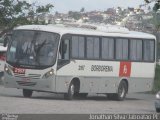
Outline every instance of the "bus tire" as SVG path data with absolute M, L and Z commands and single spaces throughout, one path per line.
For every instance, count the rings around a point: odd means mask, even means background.
M 107 99 L 110 100 L 114 100 L 114 98 L 115 94 L 113 93 L 108 93 L 107 95 Z
M 72 100 L 75 92 L 75 84 L 74 86 L 73 82 L 71 82 L 68 90 L 68 91 L 69 92 L 64 94 L 64 99 L 68 100 Z
M 127 83 L 123 80 L 122 80 L 119 85 L 118 89 L 118 93 L 116 94 L 115 95 L 115 99 L 119 101 L 123 101 L 125 99 L 127 92 Z
M 82 98 L 86 98 L 88 94 L 89 93 L 77 93 L 76 92 L 75 97 Z
M 23 89 L 23 96 L 27 98 L 30 98 L 32 95 L 33 91 L 31 90 Z
M 88 94 L 89 93 L 79 93 L 79 96 L 82 98 L 86 98 Z

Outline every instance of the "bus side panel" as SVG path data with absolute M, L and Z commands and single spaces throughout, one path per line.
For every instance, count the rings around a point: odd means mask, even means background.
M 116 93 L 117 87 L 118 87 L 119 79 L 120 78 L 114 78 L 100 77 L 102 78 L 98 77 L 92 77 L 80 76 L 82 77 L 77 77 L 79 78 L 80 82 L 80 91 L 78 92 L 83 93 Z M 70 81 L 73 79 L 73 77 L 74 76 L 59 76 L 55 79 L 57 80 L 56 83 L 56 91 L 62 93 L 66 93 L 68 90 Z M 74 78 L 76 78 L 78 78 L 75 76 Z
M 56 92 L 59 93 L 64 93 L 68 92 L 69 85 L 71 80 L 72 80 L 73 76 L 61 75 L 57 75 L 56 80 Z
M 151 91 L 153 87 L 153 83 L 154 79 L 152 78 L 130 78 L 129 83 L 129 88 L 128 93 L 139 92 Z
M 70 82 L 73 78 L 79 78 L 80 82 L 80 93 L 115 93 L 117 92 L 120 81 L 124 79 L 128 81 L 128 92 L 142 92 L 149 91 L 152 89 L 154 76 L 155 72 L 155 63 L 135 62 L 129 63 L 131 62 L 126 62 L 127 64 L 130 63 L 131 65 L 130 70 L 131 68 L 130 74 L 126 76 L 121 76 L 121 71 L 120 64 L 122 62 L 111 61 L 107 61 L 81 60 L 75 60 L 64 66 L 57 71 L 57 75 L 56 86 L 57 92 L 67 92 Z M 126 69 L 121 69 L 124 70 Z
M 119 62 L 105 61 L 84 60 L 72 60 L 70 63 L 64 66 L 57 70 L 56 87 L 56 91 L 59 92 L 67 92 L 70 82 L 73 78 L 79 78 L 80 82 L 80 93 L 102 93 L 113 92 L 115 93 L 117 89 L 117 83 L 119 83 L 118 74 L 119 76 Z
M 87 76 L 83 77 L 84 79 L 81 78 L 80 89 L 80 93 L 98 93 L 99 92 L 99 88 L 101 79 L 100 77 L 95 77 L 89 76 L 85 77 Z
M 129 81 L 128 80 L 129 84 L 129 91 L 127 92 L 140 92 L 151 91 L 153 87 L 153 85 L 155 74 L 155 63 L 147 63 L 133 62 L 132 64 L 131 77 Z
M 137 62 L 132 62 L 132 64 L 131 77 L 144 78 L 152 78 L 152 80 L 155 76 L 155 63 L 151 63 Z
M 118 78 L 114 77 L 84 77 L 86 78 L 81 80 L 80 93 L 86 93 L 84 92 L 93 93 L 115 93 L 117 89 Z

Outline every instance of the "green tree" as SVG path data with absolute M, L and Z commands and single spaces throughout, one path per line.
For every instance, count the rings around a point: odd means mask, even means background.
M 48 4 L 43 6 L 38 6 L 34 3 L 35 4 L 29 4 L 29 3 L 25 1 L 13 0 L 0 0 L 0 27 L 4 29 L 3 30 L 0 34 L 0 36 L 6 32 L 9 31 L 15 27 L 15 26 L 20 25 L 31 24 L 35 23 L 36 19 L 35 21 L 34 17 L 41 13 L 45 13 L 49 12 L 52 7 L 53 9 L 53 5 L 52 4 Z
M 83 6 L 80 11 L 81 13 L 85 12 L 85 8 Z
M 79 12 L 69 11 L 68 14 L 70 18 L 74 18 L 75 20 L 79 20 L 82 16 L 83 15 Z
M 155 31 L 153 32 L 157 33 L 159 31 L 160 27 L 160 11 L 155 12 L 153 13 L 153 17 L 152 21 L 155 27 Z
M 159 8 L 160 10 L 160 0 L 144 0 L 146 4 L 148 4 L 154 2 L 155 2 L 153 9 L 153 11 L 156 11 L 154 12 L 158 11 Z
M 159 30 L 160 28 L 160 0 L 144 0 L 146 4 L 151 4 L 149 3 L 155 2 L 153 8 L 153 17 L 152 22 L 155 27 L 154 33 L 156 34 Z

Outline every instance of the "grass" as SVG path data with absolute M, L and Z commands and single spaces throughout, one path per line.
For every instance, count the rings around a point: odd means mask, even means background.
M 154 84 L 152 92 L 155 93 L 159 91 L 160 89 L 160 65 L 158 65 L 156 66 L 156 70 L 155 77 Z

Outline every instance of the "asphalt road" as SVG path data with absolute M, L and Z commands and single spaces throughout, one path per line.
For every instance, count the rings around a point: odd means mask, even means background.
M 154 103 L 155 97 L 154 95 L 141 93 L 137 94 L 128 94 L 126 100 L 124 101 L 114 101 L 108 100 L 106 96 L 93 94 L 89 94 L 89 96 L 85 99 L 75 99 L 71 101 L 68 101 L 63 99 L 63 95 L 54 94 L 50 93 L 40 93 L 34 92 L 32 98 L 24 98 L 22 95 L 22 90 L 8 88 L 4 88 L 1 84 L 0 87 L 0 113 L 4 113 L 23 114 L 31 114 L 29 113 L 36 114 L 51 114 L 55 113 L 64 114 L 91 114 L 97 113 L 101 114 L 118 113 L 157 113 L 155 112 Z

